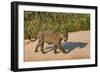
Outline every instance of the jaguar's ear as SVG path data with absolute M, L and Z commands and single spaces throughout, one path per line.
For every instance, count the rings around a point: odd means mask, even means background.
M 65 36 L 69 34 L 69 32 L 66 32 L 62 35 Z

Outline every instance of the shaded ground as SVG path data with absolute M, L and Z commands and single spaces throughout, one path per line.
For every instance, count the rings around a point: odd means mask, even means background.
M 69 33 L 69 35 L 68 42 L 64 43 L 62 40 L 62 45 L 64 48 L 66 52 L 66 53 L 59 52 L 59 53 L 58 54 L 54 54 L 54 50 L 52 48 L 46 49 L 45 48 L 46 54 L 43 54 L 40 50 L 40 48 L 38 52 L 34 52 L 35 48 L 37 44 L 38 40 L 34 42 L 28 41 L 30 40 L 25 40 L 24 45 L 25 43 L 24 54 L 24 61 L 39 61 L 54 60 L 61 60 L 76 59 L 85 59 L 90 58 L 90 31 L 78 31 L 80 32 L 75 32 Z M 47 45 L 48 46 L 49 45 L 45 43 L 44 49 Z M 59 51 L 59 49 L 57 50 Z

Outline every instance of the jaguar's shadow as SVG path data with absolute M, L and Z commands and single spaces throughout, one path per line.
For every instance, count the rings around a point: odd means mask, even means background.
M 87 44 L 88 43 L 80 42 L 66 42 L 61 44 L 65 51 L 65 53 L 69 53 L 73 50 L 77 48 L 81 48 L 80 49 L 85 47 Z M 46 53 L 51 52 L 49 51 L 55 50 L 51 48 L 54 46 L 49 46 L 48 48 L 50 49 L 43 49 L 46 50 Z M 61 52 L 61 51 L 60 50 L 60 52 Z
M 70 52 L 76 48 L 80 48 L 80 49 L 85 47 L 87 44 L 88 43 L 82 42 L 66 42 L 62 44 L 62 46 L 65 50 L 65 53 L 69 53 Z

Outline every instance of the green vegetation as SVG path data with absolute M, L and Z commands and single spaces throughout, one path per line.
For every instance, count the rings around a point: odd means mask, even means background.
M 48 30 L 52 31 L 50 30 L 54 31 L 65 32 L 69 31 L 67 32 L 71 32 L 83 30 L 89 30 L 90 28 L 90 14 L 74 13 L 66 13 L 50 12 L 36 12 L 28 11 L 24 11 L 24 37 L 27 38 L 27 35 L 31 35 L 31 37 L 35 37 L 33 36 L 35 35 L 40 31 L 44 31 Z

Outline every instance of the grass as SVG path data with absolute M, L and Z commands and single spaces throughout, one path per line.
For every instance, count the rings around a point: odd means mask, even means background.
M 74 13 L 66 13 L 50 12 L 36 12 L 28 11 L 24 11 L 24 36 L 26 39 L 29 34 L 32 38 L 33 37 L 40 31 L 44 31 L 49 30 L 49 31 L 53 30 L 51 31 L 66 32 L 73 32 L 83 30 L 90 30 L 90 14 Z

